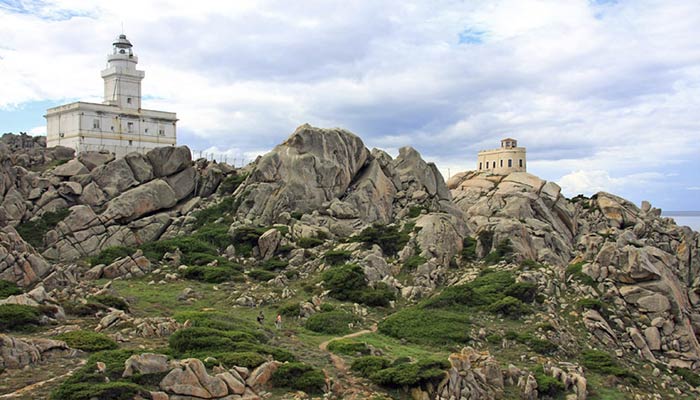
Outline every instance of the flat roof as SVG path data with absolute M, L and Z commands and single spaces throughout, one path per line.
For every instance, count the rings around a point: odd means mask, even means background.
M 144 116 L 149 117 L 151 116 L 171 120 L 177 120 L 175 112 L 160 111 L 158 110 L 143 109 L 133 110 L 120 108 L 116 105 L 78 101 L 50 108 L 47 109 L 47 116 L 50 114 L 58 114 L 83 108 L 119 114 L 128 115 L 139 117 Z

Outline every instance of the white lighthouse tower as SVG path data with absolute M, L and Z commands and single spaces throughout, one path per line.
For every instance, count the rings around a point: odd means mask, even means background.
M 112 43 L 112 51 L 107 58 L 107 66 L 101 73 L 104 83 L 104 100 L 102 104 L 83 102 L 76 102 L 48 109 L 45 117 L 47 121 L 47 146 L 51 147 L 60 145 L 73 148 L 78 152 L 95 150 L 113 152 L 118 158 L 134 151 L 144 153 L 153 148 L 176 145 L 176 113 L 143 109 L 141 83 L 145 75 L 144 71 L 137 70 L 138 57 L 133 53 L 133 46 L 123 33 Z

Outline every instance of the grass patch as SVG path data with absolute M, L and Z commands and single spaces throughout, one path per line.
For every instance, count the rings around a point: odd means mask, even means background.
M 276 387 L 284 387 L 296 390 L 301 390 L 310 394 L 321 394 L 325 386 L 325 375 L 321 370 L 304 363 L 295 362 L 280 365 L 278 369 L 273 373 L 271 381 L 272 385 Z
M 427 345 L 442 345 L 463 344 L 471 339 L 469 335 L 470 325 L 470 320 L 464 313 L 447 310 L 436 311 L 417 307 L 410 307 L 397 312 L 389 316 L 380 323 L 378 328 L 380 333 L 399 339 L 403 339 L 415 343 Z
M 66 218 L 70 213 L 69 209 L 65 208 L 52 212 L 47 212 L 37 219 L 23 222 L 16 227 L 16 230 L 22 238 L 36 249 L 43 250 L 44 248 L 44 237 L 47 232 L 55 228 L 57 224 Z
M 624 379 L 633 384 L 638 384 L 638 377 L 625 368 L 620 366 L 616 360 L 609 353 L 596 350 L 584 350 L 581 354 L 581 363 L 584 367 L 596 372 L 608 375 L 612 375 L 622 379 Z
M 76 331 L 66 332 L 56 336 L 56 339 L 65 341 L 69 347 L 91 352 L 107 350 L 113 350 L 118 348 L 117 343 L 106 335 L 92 331 L 78 330 Z
M 242 280 L 241 266 L 227 261 L 221 264 L 224 265 L 210 266 L 191 266 L 182 272 L 183 278 L 188 279 L 211 283 L 220 283 L 228 281 L 238 281 Z
M 41 313 L 38 307 L 15 304 L 4 304 L 0 306 L 0 331 L 21 331 L 30 330 L 40 324 Z
M 341 311 L 331 311 L 312 314 L 307 320 L 304 325 L 305 328 L 314 332 L 328 334 L 344 334 L 350 332 L 349 324 L 356 322 L 354 315 Z
M 23 293 L 22 289 L 14 282 L 12 282 L 5 280 L 0 280 L 0 298 L 6 298 L 13 295 L 18 295 Z
M 341 354 L 353 356 L 362 355 L 369 355 L 371 351 L 367 344 L 362 342 L 357 342 L 352 340 L 346 339 L 340 339 L 332 341 L 328 344 L 328 350 L 332 352 L 337 354 Z

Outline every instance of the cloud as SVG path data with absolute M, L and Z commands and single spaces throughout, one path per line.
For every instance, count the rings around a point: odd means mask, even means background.
M 477 150 L 495 147 L 502 136 L 514 136 L 527 147 L 530 172 L 563 183 L 574 192 L 602 188 L 635 196 L 651 196 L 649 186 L 628 184 L 627 178 L 641 179 L 648 174 L 678 173 L 677 178 L 645 179 L 677 191 L 689 186 L 679 182 L 692 181 L 688 167 L 700 149 L 700 122 L 696 117 L 700 99 L 700 3 L 653 0 L 638 2 L 572 0 L 430 1 L 252 1 L 248 2 L 176 1 L 164 8 L 161 2 L 128 0 L 118 1 L 3 1 L 0 30 L 0 110 L 35 101 L 99 100 L 103 86 L 99 74 L 113 38 L 120 30 L 122 21 L 146 75 L 143 85 L 145 107 L 178 112 L 179 140 L 195 149 L 209 149 L 232 155 L 254 153 L 274 147 L 302 123 L 349 129 L 360 135 L 369 147 L 382 147 L 393 153 L 401 146 L 414 145 L 426 158 L 437 162 L 444 173 L 473 168 Z M 659 191 L 656 196 L 660 201 L 668 195 Z

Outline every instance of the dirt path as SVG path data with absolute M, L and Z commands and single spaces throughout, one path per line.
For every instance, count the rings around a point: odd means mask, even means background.
M 0 399 L 10 399 L 30 394 L 32 392 L 50 383 L 70 377 L 71 375 L 85 364 L 86 360 L 83 360 L 74 368 L 65 374 L 32 384 L 24 387 L 11 393 L 0 395 Z
M 319 349 L 328 353 L 332 366 L 336 370 L 339 381 L 335 382 L 332 389 L 336 393 L 341 394 L 343 399 L 365 398 L 360 396 L 362 391 L 360 382 L 353 376 L 349 372 L 349 368 L 343 358 L 331 352 L 327 348 L 329 343 L 338 340 L 353 338 L 372 333 L 377 331 L 377 324 L 375 324 L 369 329 L 363 330 L 346 335 L 330 339 L 320 344 Z M 329 377 L 328 371 L 324 369 L 325 376 Z

